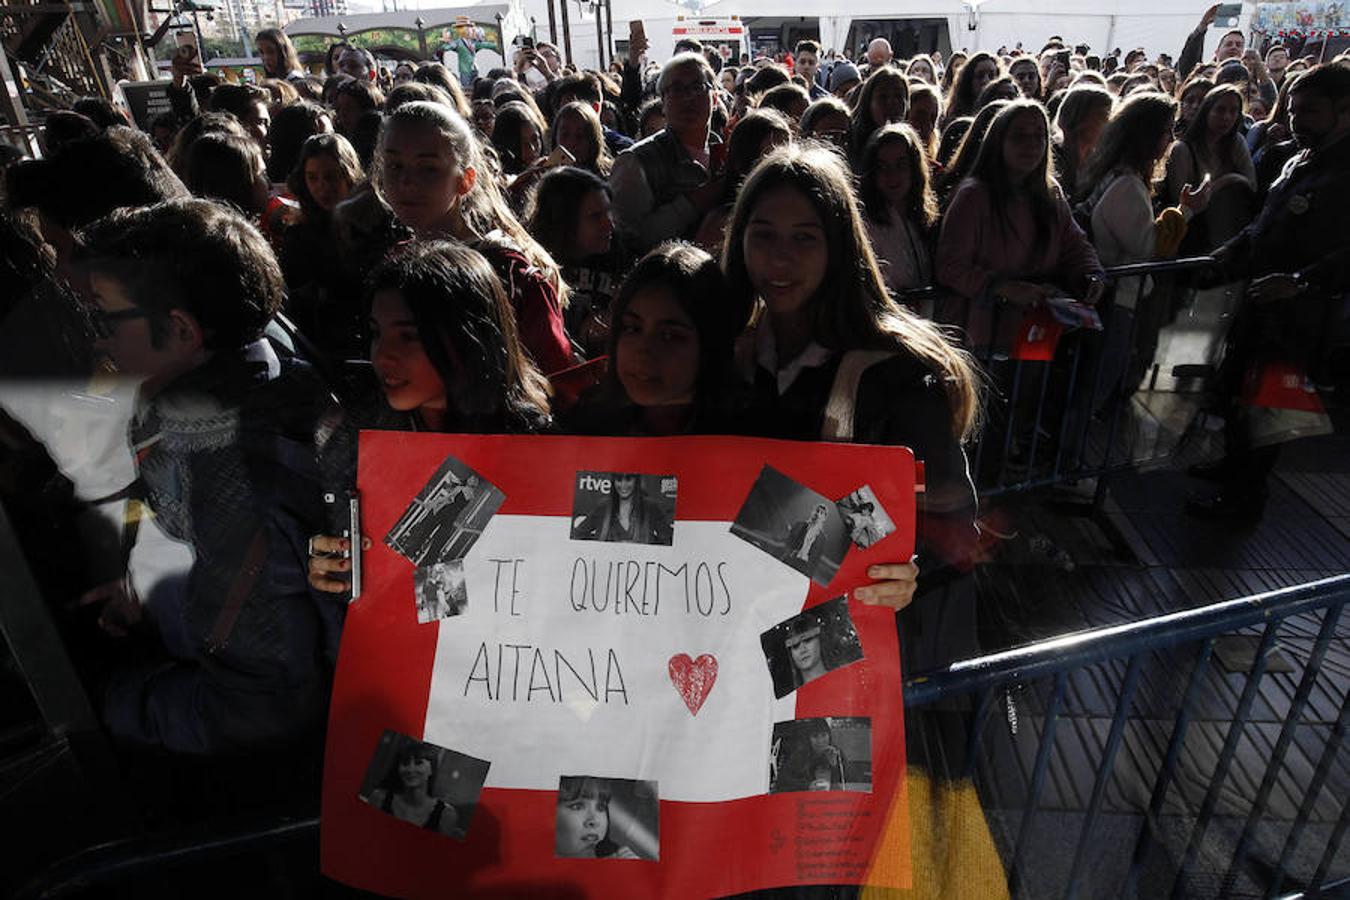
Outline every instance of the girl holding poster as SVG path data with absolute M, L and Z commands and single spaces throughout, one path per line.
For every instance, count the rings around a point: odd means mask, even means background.
M 901 307 L 889 294 L 866 232 L 848 174 L 837 156 L 824 149 L 789 147 L 776 151 L 757 166 L 738 196 L 722 257 L 732 295 L 754 301 L 764 313 L 753 336 L 755 403 L 766 436 L 804 440 L 836 440 L 908 446 L 925 465 L 925 491 L 918 496 L 917 553 L 924 570 L 912 603 L 898 614 L 903 667 L 913 673 L 978 654 L 974 590 L 969 575 L 977 540 L 975 494 L 962 444 L 977 428 L 980 382 L 972 361 L 932 324 Z M 957 776 L 965 756 L 965 738 L 940 730 L 933 714 L 906 715 L 906 742 L 915 892 L 925 896 L 1008 896 L 1002 869 L 971 783 Z M 855 589 L 855 598 L 872 603 L 897 582 Z M 872 578 L 900 578 L 901 566 L 871 566 Z
M 567 421 L 568 430 L 578 434 L 664 436 L 687 434 L 744 434 L 751 397 L 749 388 L 736 380 L 733 363 L 736 340 L 748 323 L 753 306 L 749 293 L 729 293 L 725 276 L 709 253 L 691 244 L 670 241 L 643 256 L 624 281 L 612 307 L 608 372 L 598 388 L 583 398 Z M 902 608 L 913 596 L 918 568 L 912 562 L 873 567 L 872 576 L 880 581 L 855 593 L 859 600 Z
M 585 396 L 568 421 L 569 430 L 583 434 L 667 436 L 673 435 L 735 433 L 733 425 L 749 399 L 737 384 L 732 370 L 733 342 L 749 320 L 749 303 L 733 303 L 726 290 L 725 280 L 714 258 L 693 244 L 669 242 L 644 255 L 625 279 L 613 301 L 607 353 L 611 362 L 604 380 L 594 392 Z
M 801 440 L 840 440 L 908 446 L 925 465 L 925 492 L 919 496 L 919 557 L 925 562 L 921 593 L 967 570 L 978 533 L 974 527 L 975 497 L 962 444 L 974 431 L 978 413 L 978 379 L 973 363 L 930 322 L 899 306 L 887 291 L 844 166 L 829 152 L 792 146 L 775 152 L 755 169 L 738 199 L 723 257 L 731 295 L 760 303 L 763 315 L 753 335 L 753 377 L 755 410 L 765 436 Z M 935 610 L 936 626 L 955 625 L 941 636 L 940 657 L 925 660 L 907 647 L 906 666 L 950 660 L 965 647 L 975 651 L 973 615 L 963 621 L 950 620 L 951 610 Z M 849 409 L 848 430 L 839 430 L 837 416 L 825 417 L 827 407 Z M 854 592 L 859 600 L 880 599 L 875 586 Z
M 543 430 L 551 423 L 546 382 L 520 344 L 507 298 L 493 269 L 481 255 L 459 243 L 412 241 L 395 251 L 371 273 L 371 359 L 379 386 L 379 398 L 347 405 L 356 412 L 327 432 L 331 435 L 320 450 L 344 484 L 354 483 L 356 430 L 363 428 L 482 433 L 529 433 Z M 319 534 L 310 541 L 309 582 L 317 590 L 340 593 L 349 588 L 344 576 L 350 571 L 350 540 Z

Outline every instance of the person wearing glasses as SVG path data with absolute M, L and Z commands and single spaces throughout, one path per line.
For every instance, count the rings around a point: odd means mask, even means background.
M 155 527 L 192 549 L 192 565 L 181 580 L 159 583 L 142 605 L 125 576 L 83 600 L 116 612 L 100 621 L 109 632 L 141 631 L 103 684 L 103 717 L 113 736 L 122 742 L 183 753 L 210 754 L 288 747 L 313 733 L 323 722 L 340 611 L 318 601 L 307 588 L 307 536 L 321 529 L 324 513 L 313 441 L 323 390 L 305 366 L 278 358 L 262 332 L 285 298 L 280 268 L 266 240 L 243 216 L 205 199 L 184 199 L 117 211 L 77 232 L 73 263 L 86 282 L 97 349 L 140 388 L 127 438 L 135 451 L 136 479 L 125 493 L 129 500 L 151 510 Z M 129 525 L 122 544 L 134 545 L 138 529 Z
M 727 185 L 720 175 L 721 140 L 710 128 L 715 92 L 715 74 L 701 53 L 681 53 L 672 58 L 662 69 L 657 83 L 666 127 L 620 154 L 613 165 L 610 180 L 614 198 L 614 220 L 620 237 L 634 253 L 644 253 L 667 239 L 692 237 L 704 215 L 721 203 Z

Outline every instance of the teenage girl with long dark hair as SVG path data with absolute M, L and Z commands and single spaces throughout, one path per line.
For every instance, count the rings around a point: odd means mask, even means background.
M 344 402 L 345 415 L 335 415 L 323 430 L 327 437 L 320 450 L 332 480 L 350 487 L 354 481 L 356 431 L 361 428 L 468 433 L 531 433 L 543 430 L 551 424 L 548 385 L 517 339 L 515 320 L 495 272 L 484 257 L 464 245 L 446 241 L 414 242 L 400 247 L 371 273 L 370 352 L 377 390 L 355 393 Z M 321 534 L 312 539 L 308 580 L 315 589 L 328 592 L 344 592 L 350 560 L 351 541 Z
M 779 438 L 852 441 L 909 446 L 925 465 L 925 492 L 919 497 L 917 551 L 923 567 L 914 601 L 899 613 L 902 664 L 912 673 L 978 653 L 973 584 L 967 575 L 976 542 L 975 499 L 963 447 L 979 420 L 978 378 L 972 362 L 931 323 L 907 311 L 891 298 L 869 242 L 847 171 L 838 156 L 827 149 L 790 147 L 770 155 L 747 180 L 737 201 L 722 258 L 732 296 L 753 299 L 761 314 L 753 339 L 755 404 L 765 434 Z M 910 814 L 922 839 L 911 848 L 928 896 L 945 896 L 960 877 L 972 896 L 1006 896 L 997 856 L 972 789 L 957 780 L 955 748 L 965 740 L 943 740 L 929 715 L 909 714 L 906 723 Z M 899 578 L 901 566 L 873 566 L 868 573 L 873 578 Z M 959 805 L 968 826 L 957 834 L 948 818 Z M 856 589 L 852 596 L 866 601 L 891 585 Z M 941 861 L 962 858 L 960 876 Z

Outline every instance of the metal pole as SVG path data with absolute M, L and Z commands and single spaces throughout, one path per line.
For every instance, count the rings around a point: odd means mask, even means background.
M 556 46 L 557 42 L 557 29 L 556 14 L 554 4 L 554 0 L 547 0 L 547 6 L 550 42 Z M 561 0 L 564 4 L 567 0 Z
M 611 0 L 604 0 L 607 40 L 607 46 L 611 64 L 613 63 L 614 57 L 614 46 L 612 16 L 612 4 Z
M 564 63 L 570 63 L 572 58 L 570 23 L 567 0 L 559 0 L 559 6 L 561 13 L 563 36 Z
M 605 38 L 601 21 L 601 6 L 598 0 L 593 0 L 594 4 L 598 58 L 597 70 L 602 72 L 606 70 L 605 55 Z

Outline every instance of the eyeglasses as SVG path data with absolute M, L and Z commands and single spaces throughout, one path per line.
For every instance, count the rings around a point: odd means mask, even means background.
M 101 339 L 107 339 L 113 336 L 117 327 L 121 322 L 150 317 L 152 312 L 142 308 L 136 307 L 110 312 L 98 307 L 89 307 L 88 316 L 90 324 L 96 336 Z
M 707 92 L 711 86 L 707 81 L 698 81 L 696 82 L 674 82 L 667 84 L 663 91 L 663 96 L 675 98 L 691 98 Z

